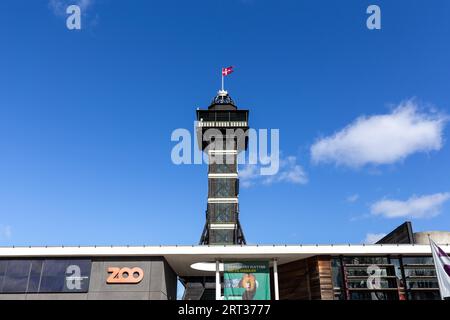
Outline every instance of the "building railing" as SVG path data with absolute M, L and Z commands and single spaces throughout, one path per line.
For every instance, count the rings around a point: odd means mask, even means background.
M 197 127 L 234 127 L 238 128 L 243 127 L 247 127 L 248 125 L 249 124 L 245 121 L 198 121 L 197 123 Z

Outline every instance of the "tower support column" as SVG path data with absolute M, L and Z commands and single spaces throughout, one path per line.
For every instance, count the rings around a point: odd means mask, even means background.
M 276 257 L 273 261 L 273 265 L 274 281 L 274 286 L 275 300 L 279 300 L 279 291 L 278 274 L 277 261 Z
M 220 273 L 220 264 L 219 260 L 216 260 L 216 295 L 216 300 L 221 300 L 221 290 Z

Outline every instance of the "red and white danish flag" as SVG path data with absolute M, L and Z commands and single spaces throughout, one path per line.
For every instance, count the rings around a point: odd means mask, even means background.
M 222 76 L 226 76 L 232 73 L 233 71 L 233 66 L 229 66 L 231 67 L 223 68 L 222 69 Z

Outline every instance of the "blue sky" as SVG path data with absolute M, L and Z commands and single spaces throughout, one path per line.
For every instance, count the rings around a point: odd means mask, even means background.
M 240 108 L 250 108 L 250 123 L 253 128 L 279 128 L 283 167 L 278 176 L 268 182 L 248 170 L 247 185 L 240 193 L 241 220 L 248 243 L 362 243 L 368 236 L 387 233 L 405 220 L 411 220 L 416 231 L 450 228 L 450 151 L 447 119 L 450 112 L 450 38 L 449 1 L 380 1 L 300 1 L 244 0 L 141 1 L 82 0 L 82 30 L 72 32 L 66 28 L 64 8 L 69 2 L 60 0 L 20 1 L 9 0 L 0 2 L 0 245 L 22 245 L 197 244 L 203 227 L 206 204 L 207 178 L 205 165 L 174 165 L 171 161 L 171 132 L 178 128 L 192 129 L 196 106 L 206 108 L 220 86 L 220 67 L 234 65 L 236 70 L 227 80 L 227 89 Z M 382 14 L 382 30 L 366 29 L 366 8 L 371 4 L 379 4 Z

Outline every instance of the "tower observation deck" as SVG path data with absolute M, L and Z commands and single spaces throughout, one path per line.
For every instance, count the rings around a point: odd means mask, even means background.
M 248 128 L 248 110 L 239 110 L 229 95 L 227 91 L 220 90 L 207 110 L 197 110 L 197 123 L 196 127 L 198 147 L 208 155 L 208 195 L 205 226 L 199 244 L 246 244 L 245 238 L 239 220 L 239 185 L 237 159 L 239 153 L 247 149 L 248 141 L 247 132 Z

